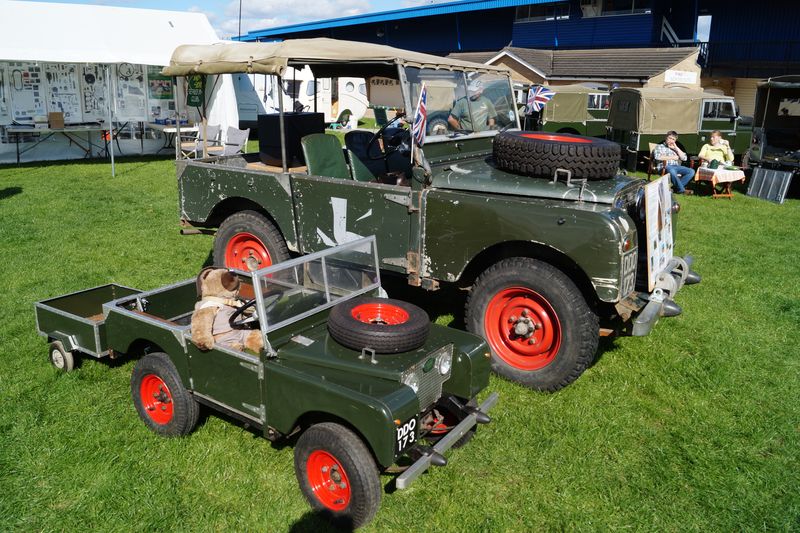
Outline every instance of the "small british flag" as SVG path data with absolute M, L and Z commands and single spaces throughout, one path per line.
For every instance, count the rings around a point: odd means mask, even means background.
M 530 88 L 527 103 L 526 113 L 540 112 L 548 101 L 555 95 L 555 92 L 541 85 Z
M 426 138 L 427 118 L 427 111 L 426 107 L 427 95 L 427 88 L 423 82 L 412 126 L 412 132 L 416 146 L 423 146 Z

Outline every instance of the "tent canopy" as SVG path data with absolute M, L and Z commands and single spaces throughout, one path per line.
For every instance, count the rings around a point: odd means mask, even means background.
M 506 67 L 480 64 L 394 48 L 389 46 L 324 38 L 314 38 L 265 43 L 245 43 L 233 42 L 202 46 L 192 45 L 181 46 L 176 49 L 163 73 L 167 75 L 182 76 L 193 74 L 252 73 L 284 75 L 287 66 L 309 65 L 316 77 L 333 77 L 339 75 L 354 75 L 362 66 L 380 64 L 392 66 L 399 64 L 413 67 L 478 72 L 511 73 Z
M 220 41 L 206 16 L 200 13 L 162 11 L 104 6 L 0 0 L 0 60 L 64 63 L 126 63 L 164 66 L 169 64 L 170 55 L 177 46 L 188 43 L 207 44 Z

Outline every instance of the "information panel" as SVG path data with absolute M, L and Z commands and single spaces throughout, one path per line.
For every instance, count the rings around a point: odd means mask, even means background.
M 20 122 L 32 123 L 35 116 L 46 116 L 46 102 L 43 87 L 43 79 L 42 68 L 32 63 L 24 62 L 9 62 L 7 86 L 11 97 L 12 120 Z
M 81 67 L 81 86 L 84 120 L 88 122 L 108 121 L 108 98 L 110 94 L 106 72 L 106 65 L 85 65 Z M 113 72 L 113 68 L 109 68 L 109 72 Z
M 81 107 L 81 99 L 78 66 L 74 64 L 49 63 L 44 65 L 44 72 L 47 82 L 47 112 L 63 112 L 65 124 L 83 123 L 83 115 Z
M 136 65 L 128 63 L 122 63 L 117 66 L 117 78 L 116 83 L 117 105 L 115 116 L 115 120 L 122 122 L 135 121 L 147 121 L 147 95 L 146 76 L 142 65 Z

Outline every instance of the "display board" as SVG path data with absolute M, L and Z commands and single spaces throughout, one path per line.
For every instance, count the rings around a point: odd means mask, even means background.
M 174 86 L 172 78 L 161 74 L 161 67 L 157 66 L 147 66 L 148 93 L 148 108 L 149 120 L 153 122 L 173 117 L 175 113 L 174 90 Z
M 648 278 L 649 292 L 654 289 L 657 276 L 665 269 L 673 255 L 671 208 L 672 207 L 669 176 L 665 175 L 645 186 L 646 228 L 646 240 L 648 263 Z
M 108 80 L 106 74 L 106 69 L 109 68 L 109 72 L 113 72 L 113 67 L 109 67 L 105 65 L 94 64 L 96 65 L 85 65 L 81 67 L 81 82 L 82 100 L 84 121 L 89 122 L 98 122 L 108 120 L 108 98 L 110 94 Z
M 11 123 L 11 100 L 7 82 L 8 78 L 8 71 L 5 64 L 0 64 L 0 125 L 6 125 Z
M 7 86 L 11 101 L 11 117 L 15 122 L 32 123 L 35 116 L 46 116 L 46 98 L 43 88 L 44 79 L 41 66 L 27 62 L 8 62 L 8 73 Z
M 76 64 L 48 63 L 43 65 L 44 74 L 47 81 L 47 112 L 63 112 L 65 124 L 83 123 L 83 114 L 81 106 L 81 90 L 79 78 L 79 68 Z
M 137 121 L 148 121 L 147 104 L 147 92 L 146 73 L 142 65 L 136 65 L 129 63 L 120 63 L 116 69 L 116 103 L 115 120 L 120 122 Z

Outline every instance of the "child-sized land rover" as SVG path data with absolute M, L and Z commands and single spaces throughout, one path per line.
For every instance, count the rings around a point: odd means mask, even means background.
M 472 438 L 477 423 L 489 423 L 487 412 L 498 399 L 495 392 L 478 405 L 475 397 L 488 386 L 489 348 L 482 339 L 469 333 L 431 324 L 424 310 L 404 302 L 377 297 L 381 289 L 374 236 L 252 272 L 236 272 L 241 284 L 240 296 L 249 299 L 230 317 L 231 327 L 259 329 L 265 344 L 260 354 L 217 345 L 205 352 L 192 341 L 190 323 L 197 297 L 194 279 L 145 292 L 112 284 L 37 302 L 36 306 L 37 330 L 51 342 L 50 361 L 61 370 L 72 370 L 76 354 L 98 357 L 143 354 L 133 369 L 131 384 L 132 401 L 145 425 L 160 436 L 182 436 L 195 429 L 201 404 L 239 420 L 274 441 L 299 433 L 295 448 L 295 470 L 300 488 L 312 507 L 341 525 L 356 528 L 370 521 L 379 508 L 382 492 L 379 473 L 401 471 L 394 483 L 402 490 L 432 465 L 446 466 L 445 451 Z
M 367 235 L 377 235 L 382 270 L 406 276 L 409 284 L 433 291 L 447 285 L 466 290 L 466 329 L 485 338 L 492 349 L 492 368 L 501 375 L 539 390 L 557 390 L 578 378 L 595 357 L 599 336 L 620 333 L 646 336 L 660 316 L 673 316 L 681 311 L 673 299 L 682 285 L 700 280 L 689 268 L 690 258 L 672 257 L 672 235 L 663 233 L 680 206 L 662 194 L 655 209 L 646 209 L 645 181 L 619 175 L 620 145 L 598 138 L 520 130 L 509 70 L 504 67 L 471 63 L 374 44 L 323 39 L 301 39 L 275 43 L 243 43 L 178 47 L 164 73 L 175 77 L 243 72 L 281 77 L 289 67 L 309 66 L 316 77 L 358 76 L 368 79 L 370 104 L 396 109 L 397 116 L 378 131 L 348 130 L 342 146 L 311 113 L 267 115 L 258 153 L 177 161 L 180 217 L 184 233 L 215 233 L 214 262 L 238 269 L 256 269 Z M 437 114 L 449 117 L 416 141 L 402 123 Z M 426 93 L 424 114 L 418 107 L 423 86 Z

